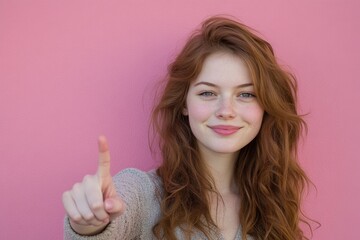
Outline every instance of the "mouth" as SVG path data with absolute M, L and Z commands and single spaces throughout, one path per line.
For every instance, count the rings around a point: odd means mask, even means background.
M 231 135 L 237 132 L 237 131 L 242 128 L 240 127 L 228 125 L 217 125 L 213 126 L 209 126 L 214 132 L 220 135 L 227 136 L 227 135 Z

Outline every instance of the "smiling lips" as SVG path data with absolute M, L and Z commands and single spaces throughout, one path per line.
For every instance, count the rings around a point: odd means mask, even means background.
M 240 127 L 233 126 L 227 125 L 217 125 L 213 126 L 209 126 L 214 132 L 220 135 L 224 135 L 225 136 L 233 134 L 237 132 L 240 128 Z

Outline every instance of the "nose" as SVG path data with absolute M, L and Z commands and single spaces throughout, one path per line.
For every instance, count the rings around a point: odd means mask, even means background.
M 231 98 L 224 98 L 220 100 L 218 109 L 217 110 L 215 114 L 216 116 L 217 117 L 221 119 L 233 119 L 236 115 L 236 113 L 233 104 L 234 104 Z

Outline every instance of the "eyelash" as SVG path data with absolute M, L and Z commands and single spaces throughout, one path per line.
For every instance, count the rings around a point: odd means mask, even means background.
M 202 92 L 198 95 L 206 97 L 215 96 L 216 94 L 212 92 L 208 91 L 203 91 L 205 92 Z M 213 95 L 208 95 L 211 94 Z
M 248 95 L 246 97 L 244 96 L 246 98 L 252 98 L 257 97 L 253 94 L 248 92 L 243 92 L 245 93 L 240 93 L 240 95 Z

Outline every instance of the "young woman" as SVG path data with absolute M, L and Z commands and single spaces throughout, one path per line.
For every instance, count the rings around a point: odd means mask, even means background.
M 296 79 L 281 68 L 277 62 L 270 44 L 256 35 L 246 26 L 228 18 L 212 17 L 204 22 L 201 29 L 192 35 L 181 52 L 170 66 L 166 84 L 161 97 L 153 112 L 152 123 L 155 131 L 158 135 L 163 162 L 157 170 L 146 172 L 134 169 L 123 170 L 114 177 L 110 176 L 110 159 L 108 147 L 105 137 L 99 137 L 99 166 L 96 175 L 85 176 L 83 181 L 74 185 L 72 189 L 63 194 L 63 202 L 67 215 L 65 222 L 65 239 L 227 239 L 306 239 L 298 223 L 304 221 L 300 206 L 301 196 L 308 179 L 297 161 L 297 144 L 305 123 L 296 110 Z

